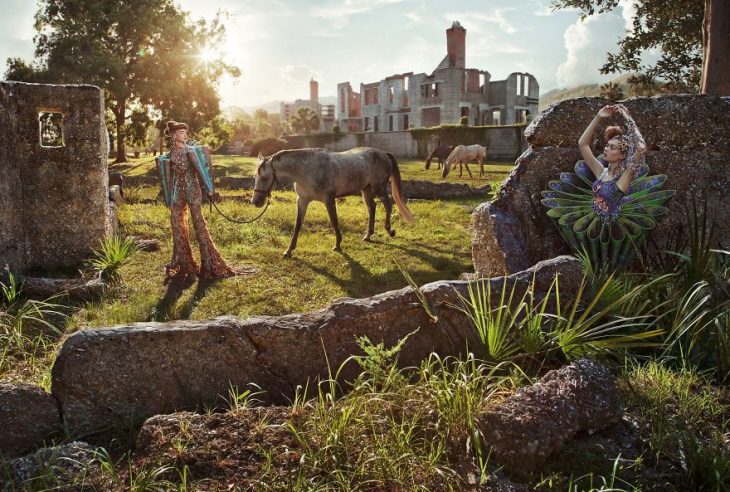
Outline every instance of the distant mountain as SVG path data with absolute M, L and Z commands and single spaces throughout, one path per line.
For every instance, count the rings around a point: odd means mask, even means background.
M 280 108 L 281 100 L 276 100 L 253 106 L 237 107 L 239 106 L 231 106 L 223 109 L 222 112 L 225 119 L 232 120 L 243 114 L 253 115 L 257 109 L 263 109 L 270 113 L 280 113 Z M 338 99 L 334 96 L 324 96 L 319 98 L 320 104 L 327 105 L 335 105 Z
M 541 95 L 539 101 L 539 111 L 542 111 L 552 104 L 563 100 L 584 97 L 596 97 L 600 96 L 601 89 L 600 88 L 601 84 L 586 84 L 568 88 L 560 89 L 554 89 Z M 624 74 L 610 81 L 620 86 L 626 97 L 630 97 L 630 85 L 627 80 L 634 74 Z

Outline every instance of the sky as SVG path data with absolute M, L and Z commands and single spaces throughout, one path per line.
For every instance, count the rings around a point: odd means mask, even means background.
M 604 83 L 617 75 L 602 76 L 598 70 L 627 28 L 633 11 L 632 0 L 624 0 L 614 12 L 592 16 L 581 22 L 578 10 L 552 11 L 548 0 L 176 0 L 195 19 L 213 17 L 218 10 L 226 11 L 227 40 L 220 50 L 220 56 L 241 69 L 242 75 L 236 80 L 226 78 L 220 83 L 221 106 L 250 107 L 275 100 L 309 99 L 309 78 L 319 81 L 319 96 L 335 96 L 337 83 L 349 81 L 357 92 L 361 83 L 375 82 L 394 74 L 409 72 L 430 74 L 446 54 L 446 30 L 457 20 L 466 28 L 466 66 L 489 71 L 492 80 L 502 80 L 513 72 L 529 72 L 536 77 L 542 94 L 550 90 L 588 83 Z M 36 0 L 0 0 L 0 63 L 4 74 L 8 57 L 21 57 L 30 62 L 33 56 L 33 16 L 37 8 Z

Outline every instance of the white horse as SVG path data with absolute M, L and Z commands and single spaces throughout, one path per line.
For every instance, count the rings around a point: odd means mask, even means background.
M 462 177 L 462 165 L 464 166 L 469 174 L 470 178 L 473 178 L 472 174 L 467 164 L 470 160 L 476 160 L 480 167 L 480 178 L 484 173 L 484 168 L 483 161 L 486 159 L 487 149 L 479 144 L 469 145 L 470 146 L 460 145 L 456 146 L 446 160 L 442 176 L 446 178 L 453 164 L 459 163 L 460 168 L 459 177 Z

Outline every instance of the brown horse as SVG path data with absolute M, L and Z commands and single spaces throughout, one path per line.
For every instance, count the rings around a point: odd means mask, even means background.
M 369 241 L 374 232 L 375 196 L 379 197 L 386 210 L 385 229 L 391 237 L 395 236 L 395 230 L 391 228 L 392 201 L 388 195 L 387 185 L 390 180 L 392 194 L 401 216 L 407 222 L 413 222 L 412 215 L 403 198 L 400 172 L 394 155 L 374 148 L 355 148 L 348 151 L 337 153 L 319 149 L 282 150 L 269 157 L 259 157 L 260 162 L 256 170 L 254 193 L 251 202 L 257 207 L 262 207 L 278 176 L 291 178 L 294 182 L 297 195 L 297 217 L 290 244 L 283 256 L 290 257 L 297 244 L 297 239 L 310 201 L 320 201 L 325 203 L 336 238 L 335 251 L 341 251 L 340 246 L 342 239 L 336 211 L 336 198 L 361 193 L 369 211 L 368 231 L 363 239 Z
M 425 168 L 426 170 L 430 169 L 431 161 L 433 158 L 437 158 L 438 162 L 438 166 L 437 169 L 441 169 L 445 159 L 450 155 L 454 148 L 454 146 L 445 146 L 438 145 L 427 157 L 425 163 Z

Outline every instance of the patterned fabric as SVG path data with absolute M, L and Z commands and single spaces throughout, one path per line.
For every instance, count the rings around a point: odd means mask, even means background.
M 186 148 L 174 147 L 170 154 L 172 171 L 175 176 L 172 193 L 177 198 L 171 208 L 171 222 L 173 241 L 173 254 L 171 262 L 165 267 L 167 276 L 196 274 L 201 278 L 207 279 L 228 277 L 237 274 L 225 262 L 218 251 L 211 237 L 202 213 L 202 194 L 196 173 L 189 159 L 195 159 L 195 154 L 188 152 Z M 193 256 L 189 240 L 189 229 L 187 219 L 187 211 L 189 207 L 200 251 L 201 263 L 200 269 Z
M 542 192 L 542 202 L 548 209 L 548 215 L 556 219 L 561 233 L 574 251 L 588 255 L 596 271 L 602 268 L 610 270 L 625 269 L 644 241 L 649 231 L 656 226 L 658 218 L 666 214 L 666 203 L 676 193 L 672 190 L 661 190 L 666 180 L 666 175 L 648 176 L 649 167 L 641 163 L 625 195 L 617 186 L 617 177 L 604 182 L 596 178 L 584 160 L 575 165 L 575 173 L 565 172 L 560 174 L 560 180 L 548 182 L 549 189 Z
M 599 179 L 596 179 L 592 186 L 593 198 L 592 210 L 599 216 L 605 220 L 615 221 L 619 216 L 621 211 L 621 206 L 623 202 L 624 194 L 618 186 L 617 182 L 620 176 L 615 177 L 604 181 L 603 176 L 607 174 L 608 169 L 606 169 Z

